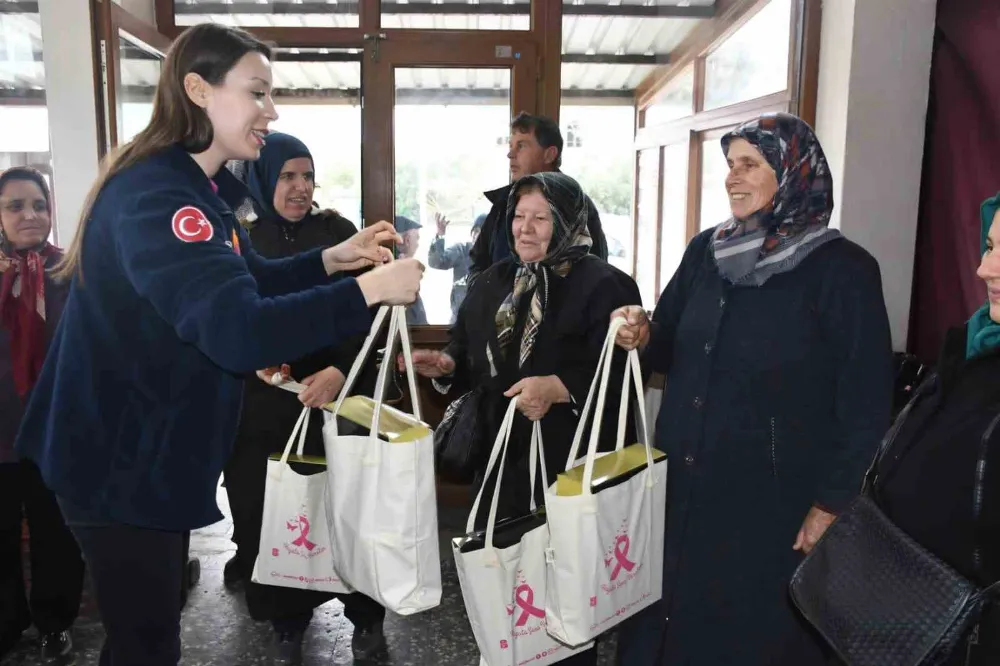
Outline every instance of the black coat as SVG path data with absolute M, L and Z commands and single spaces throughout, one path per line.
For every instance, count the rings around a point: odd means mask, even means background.
M 498 235 L 503 234 L 505 239 L 507 232 L 507 207 L 511 184 L 483 194 L 492 204 L 479 235 L 469 251 L 469 265 L 467 282 L 471 284 L 477 277 L 493 264 L 507 258 L 507 253 L 500 257 L 496 247 Z M 608 246 L 602 227 L 599 214 L 591 199 L 585 194 L 588 210 L 588 229 L 593 242 L 589 253 L 605 261 L 608 256 Z
M 917 541 L 964 576 L 983 587 L 1000 580 L 1000 427 L 988 432 L 990 424 L 1000 415 L 1000 351 L 995 350 L 970 361 L 965 360 L 966 329 L 962 328 L 949 331 L 936 374 L 921 389 L 911 410 L 880 466 L 876 495 L 888 517 Z M 995 605 L 986 616 L 980 631 L 981 645 L 976 651 L 975 666 L 1000 664 L 1000 610 Z M 980 447 L 985 445 L 986 459 L 981 509 L 978 521 L 974 517 L 974 490 Z M 964 648 L 951 664 L 964 664 Z M 974 565 L 974 554 L 979 548 L 982 566 Z
M 802 555 L 791 548 L 807 512 L 816 504 L 838 512 L 858 493 L 861 478 L 888 426 L 892 394 L 891 341 L 877 262 L 865 251 L 845 238 L 831 241 L 811 252 L 796 269 L 772 277 L 761 287 L 734 287 L 721 278 L 709 249 L 711 229 L 694 238 L 656 307 L 652 337 L 644 358 L 648 369 L 666 374 L 666 386 L 657 424 L 657 446 L 669 455 L 668 503 L 662 603 L 623 627 L 621 663 L 633 666 L 811 665 L 824 662 L 822 643 L 792 606 L 786 589 Z
M 268 456 L 282 450 L 303 407 L 295 394 L 267 385 L 255 375 L 246 378 L 242 415 L 235 444 L 225 470 L 225 480 L 234 522 L 234 536 L 247 578 L 257 556 L 263 512 L 263 502 Z M 249 234 L 255 250 L 266 258 L 279 258 L 315 248 L 336 245 L 358 232 L 353 223 L 332 211 L 325 211 L 288 226 L 262 218 L 250 229 Z M 271 586 L 250 584 L 245 591 L 250 616 L 257 620 L 279 619 L 303 613 L 333 598 L 331 594 Z M 365 339 L 363 335 L 343 344 L 328 348 L 299 359 L 289 359 L 292 378 L 299 381 L 329 366 L 337 367 L 346 376 Z M 322 434 L 323 418 L 319 410 L 313 410 L 305 446 L 307 455 L 324 455 Z
M 517 353 L 523 321 L 518 321 L 514 343 L 506 360 L 497 350 L 494 315 L 512 288 L 517 267 L 511 258 L 489 268 L 471 287 L 451 333 L 451 342 L 445 351 L 456 361 L 454 394 L 458 394 L 472 386 L 485 386 L 487 453 L 492 445 L 509 400 L 502 395 L 519 380 L 526 377 L 557 375 L 576 403 L 555 404 L 541 422 L 549 482 L 564 469 L 578 419 L 578 411 L 586 399 L 609 325 L 611 313 L 619 307 L 640 302 L 637 286 L 629 276 L 598 258 L 589 255 L 576 262 L 567 276 L 551 278 L 549 299 L 532 353 L 523 367 L 517 368 Z M 518 413 L 511 437 L 498 517 L 526 514 L 530 496 L 528 488 L 528 452 L 531 430 L 530 422 Z M 618 349 L 614 355 L 602 431 L 602 449 L 613 448 L 625 354 Z M 494 377 L 486 353 L 487 345 L 491 346 L 498 368 Z

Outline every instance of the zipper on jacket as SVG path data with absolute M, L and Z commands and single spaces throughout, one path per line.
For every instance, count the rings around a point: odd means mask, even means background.
M 771 457 L 771 466 L 772 476 L 776 478 L 777 474 L 776 463 L 776 430 L 775 417 L 770 417 L 771 451 L 770 449 Z

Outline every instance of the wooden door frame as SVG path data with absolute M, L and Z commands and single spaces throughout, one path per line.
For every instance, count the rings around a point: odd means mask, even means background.
M 158 31 L 155 27 L 129 13 L 112 0 L 92 0 L 93 24 L 94 30 L 95 88 L 98 92 L 97 108 L 99 145 L 99 155 L 102 159 L 108 152 L 119 145 L 118 128 L 118 102 L 122 87 L 120 60 L 121 38 L 122 32 L 145 49 L 164 56 L 172 40 Z

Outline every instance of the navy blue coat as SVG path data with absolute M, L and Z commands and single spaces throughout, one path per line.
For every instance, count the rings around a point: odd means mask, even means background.
M 657 303 L 651 340 L 644 360 L 648 369 L 667 374 L 666 387 L 657 423 L 657 446 L 670 457 L 663 602 L 622 628 L 622 663 L 630 666 L 681 665 L 800 666 L 822 663 L 821 640 L 813 636 L 788 599 L 787 584 L 802 555 L 791 549 L 803 520 L 813 504 L 838 512 L 858 493 L 862 475 L 889 423 L 892 392 L 891 340 L 877 262 L 860 246 L 841 238 L 820 246 L 794 270 L 770 278 L 762 287 L 734 287 L 720 277 L 709 249 L 710 230 L 692 240 L 678 270 Z
M 175 146 L 145 159 L 110 179 L 96 200 L 83 240 L 82 280 L 74 277 L 63 315 L 23 420 L 17 443 L 19 452 L 37 463 L 49 488 L 93 519 L 170 530 L 189 530 L 220 520 L 214 492 L 238 428 L 244 374 L 307 354 L 367 330 L 371 320 L 365 300 L 354 278 L 332 279 L 324 271 L 320 249 L 277 261 L 257 256 L 231 210 L 247 196 L 244 186 L 224 168 L 215 175 L 216 194 L 208 177 L 187 153 Z

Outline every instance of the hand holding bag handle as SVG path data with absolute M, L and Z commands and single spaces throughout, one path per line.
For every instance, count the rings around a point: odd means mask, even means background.
M 345 399 L 349 396 L 360 373 L 385 322 L 387 313 L 389 317 L 389 333 L 387 339 L 386 353 L 379 372 L 373 397 L 375 403 L 371 432 L 373 436 L 377 434 L 381 408 L 394 354 L 395 341 L 397 334 L 401 341 L 414 415 L 418 421 L 422 421 L 418 394 L 412 362 L 412 353 L 408 331 L 405 322 L 405 308 L 401 306 L 381 306 L 375 317 L 369 334 L 351 368 L 332 410 L 334 417 L 339 414 Z
M 513 421 L 516 416 L 517 397 L 515 396 L 510 402 L 500 426 L 485 472 L 484 479 L 489 479 L 494 469 L 499 465 L 486 527 L 484 545 L 487 550 L 493 551 L 496 517 L 505 462 Z M 530 466 L 529 472 L 532 495 L 530 503 L 530 511 L 536 511 L 534 492 L 536 482 L 536 466 L 541 467 L 541 482 L 544 488 L 547 476 L 541 432 L 540 422 L 534 422 L 529 452 Z M 469 534 L 475 531 L 475 519 L 478 513 L 486 485 L 485 481 L 477 494 L 466 524 L 466 533 Z
M 296 437 L 298 434 L 298 441 L 296 453 L 301 457 L 304 453 L 304 448 L 308 427 L 311 408 L 307 406 L 303 408 L 295 424 L 284 449 L 280 461 L 280 465 L 278 469 L 278 478 L 280 479 L 285 469 L 289 466 L 288 461 L 293 443 L 296 441 Z
M 570 469 L 577 457 L 594 397 L 595 389 L 598 390 L 582 482 L 581 494 L 586 495 L 592 494 L 593 471 L 605 403 L 617 332 L 626 320 L 622 317 L 617 317 L 611 323 L 598 363 L 597 370 L 581 414 L 567 460 L 566 469 Z M 641 394 L 642 381 L 638 353 L 632 349 L 628 354 L 619 409 L 619 417 L 616 446 L 616 452 L 624 448 L 626 426 L 628 411 L 628 398 L 633 381 L 637 392 L 640 429 L 639 435 L 645 447 L 647 469 L 652 470 L 653 466 L 652 449 L 648 434 L 644 401 Z M 650 485 L 655 482 L 653 475 L 649 474 L 646 482 Z M 601 384 L 598 389 L 598 376 Z

